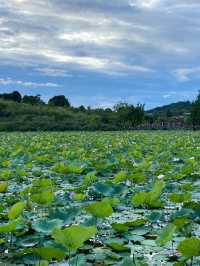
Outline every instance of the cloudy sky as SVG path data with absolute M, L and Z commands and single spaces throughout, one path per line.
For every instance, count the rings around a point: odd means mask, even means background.
M 65 94 L 74 106 L 84 105 L 109 107 L 120 101 L 126 101 L 131 103 L 144 102 L 147 108 L 187 99 L 192 100 L 200 88 L 200 0 L 33 0 L 0 0 L 0 92 L 18 90 L 23 94 L 40 94 L 46 100 L 56 94 Z

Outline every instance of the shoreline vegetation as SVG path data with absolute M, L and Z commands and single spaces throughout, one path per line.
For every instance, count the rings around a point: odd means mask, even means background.
M 145 105 L 139 103 L 136 105 L 120 102 L 111 108 L 96 108 L 86 107 L 82 105 L 78 107 L 72 106 L 67 98 L 63 95 L 54 96 L 46 103 L 41 99 L 40 95 L 32 96 L 27 95 L 23 96 L 17 91 L 0 94 L 0 131 L 80 131 L 84 130 L 89 131 L 105 131 L 138 130 L 185 130 L 200 129 L 200 94 L 198 95 L 196 100 L 192 103 L 188 101 L 173 103 L 169 105 L 145 111 Z

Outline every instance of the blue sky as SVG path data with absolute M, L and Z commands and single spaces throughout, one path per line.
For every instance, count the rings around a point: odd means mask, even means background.
M 139 102 L 146 104 L 146 109 L 161 105 L 182 100 L 193 100 L 200 87 L 200 54 L 199 50 L 200 40 L 200 0 L 194 0 L 46 0 L 0 0 L 0 92 L 19 90 L 22 94 L 41 95 L 43 99 L 47 100 L 54 95 L 63 94 L 67 96 L 72 104 L 76 106 L 82 105 L 96 107 L 110 107 L 120 101 L 124 101 L 135 104 Z

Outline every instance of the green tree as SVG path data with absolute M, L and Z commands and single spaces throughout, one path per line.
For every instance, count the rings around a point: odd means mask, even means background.
M 170 109 L 167 109 L 166 113 L 166 117 L 169 118 L 173 116 L 173 115 Z
M 82 105 L 77 108 L 77 109 L 82 112 L 85 112 L 86 110 L 86 108 Z
M 0 94 L 0 98 L 5 99 L 3 100 L 8 100 L 17 102 L 21 102 L 22 98 L 21 94 L 17 91 L 13 91 L 12 93 L 6 93 Z
M 192 104 L 191 116 L 191 120 L 194 127 L 197 126 L 199 126 L 200 124 L 200 90 L 199 92 L 196 99 Z
M 138 125 L 141 124 L 144 119 L 144 114 L 145 116 L 144 109 L 144 105 L 140 104 L 137 104 L 137 106 L 131 105 L 133 104 L 123 103 L 118 103 L 118 104 L 114 106 L 114 109 L 117 114 L 117 118 L 119 125 L 123 128 L 130 128 Z
M 49 100 L 49 104 L 52 105 L 62 107 L 70 107 L 70 103 L 68 99 L 63 95 L 57 95 L 59 96 L 55 96 Z
M 34 105 L 39 104 L 43 104 L 45 103 L 41 100 L 40 95 L 32 96 L 25 95 L 22 100 L 23 103 Z

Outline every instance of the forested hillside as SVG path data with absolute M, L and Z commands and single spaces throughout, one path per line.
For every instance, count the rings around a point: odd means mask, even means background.
M 55 96 L 46 103 L 41 100 L 39 95 L 35 96 L 24 96 L 23 98 L 16 92 L 9 94 L 0 94 L 0 131 L 16 131 L 63 130 L 113 130 L 130 129 L 135 127 L 143 122 L 145 118 L 144 106 L 139 104 L 135 106 L 124 103 L 117 104 L 113 110 L 108 108 L 106 109 L 91 109 L 90 107 L 86 108 L 84 106 L 76 107 L 71 106 L 68 100 L 63 95 Z
M 200 124 L 200 96 L 198 95 L 197 100 L 192 103 L 188 101 L 173 103 L 172 104 L 146 111 L 144 105 L 140 104 L 135 105 L 126 103 L 118 103 L 112 108 L 93 108 L 81 106 L 79 107 L 73 107 L 68 99 L 63 95 L 54 96 L 46 104 L 40 97 L 40 95 L 32 96 L 26 95 L 22 96 L 19 92 L 15 91 L 11 93 L 0 94 L 0 131 L 33 131 L 48 130 L 52 131 L 73 130 L 127 130 L 140 128 L 143 129 L 162 129 L 191 128 L 194 126 L 198 128 Z
M 157 116 L 173 116 L 182 115 L 186 113 L 191 113 L 192 103 L 188 101 L 181 101 L 179 102 L 178 102 L 163 106 L 154 108 L 155 109 L 148 110 L 147 113 L 150 114 Z

